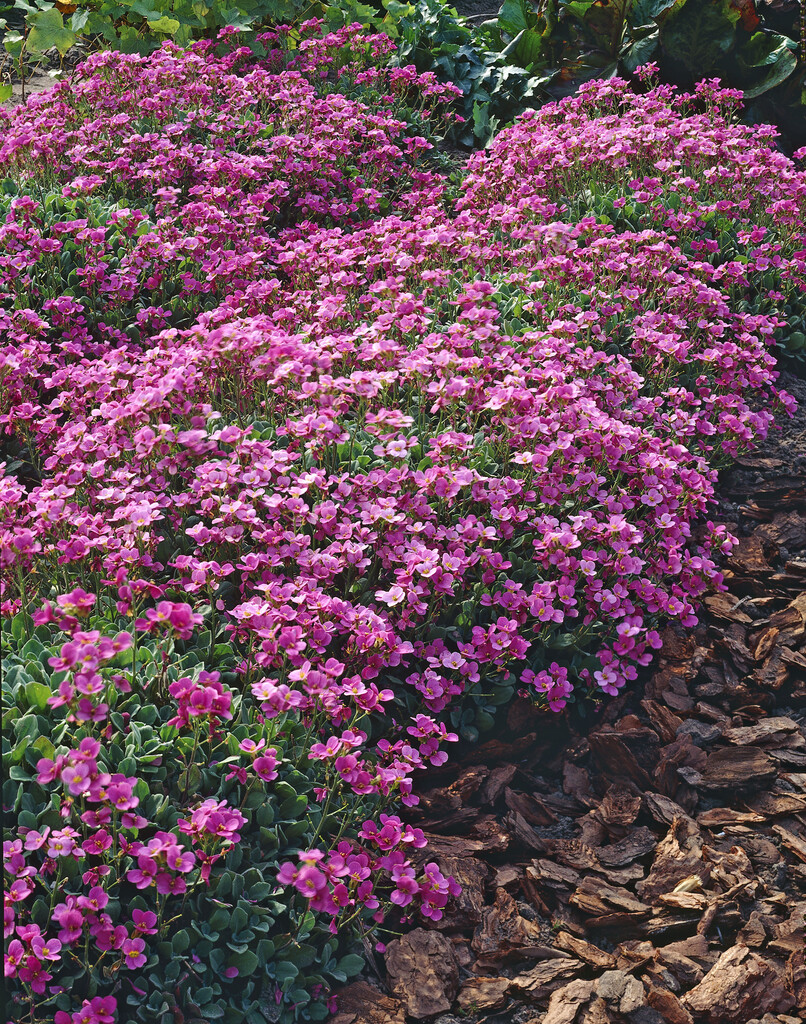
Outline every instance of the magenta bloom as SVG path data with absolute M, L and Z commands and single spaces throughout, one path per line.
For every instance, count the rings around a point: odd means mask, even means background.
M 126 877 L 130 881 L 139 889 L 147 888 L 153 884 L 158 870 L 158 866 L 155 860 L 146 854 L 140 854 L 137 859 L 137 867 L 129 870 Z
M 265 781 L 270 781 L 277 778 L 278 774 L 276 770 L 276 750 L 269 748 L 265 754 L 255 758 L 253 765 L 256 774 Z
M 123 955 L 123 961 L 126 967 L 133 969 L 141 966 L 146 963 L 147 958 L 143 951 L 145 947 L 144 939 L 136 938 L 125 940 L 120 948 Z
M 90 773 L 90 766 L 85 762 L 79 762 L 64 769 L 61 774 L 61 779 L 72 795 L 78 795 L 88 792 L 91 784 Z
M 132 920 L 136 931 L 142 934 L 156 934 L 157 915 L 150 911 L 142 911 L 135 908 L 132 912 Z

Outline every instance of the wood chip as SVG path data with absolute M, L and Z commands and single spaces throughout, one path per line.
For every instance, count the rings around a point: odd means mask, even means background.
M 391 942 L 386 949 L 385 959 L 390 988 L 403 1004 L 408 1016 L 419 1019 L 449 1010 L 458 992 L 458 964 L 451 942 L 440 933 L 418 928 Z
M 457 1003 L 466 1014 L 470 1014 L 480 1011 L 484 1012 L 502 1009 L 507 1004 L 507 994 L 510 984 L 509 979 L 498 977 L 473 977 L 462 983 L 457 998 Z
M 702 787 L 711 790 L 759 788 L 777 774 L 777 769 L 766 753 L 753 746 L 736 746 L 717 750 L 710 754 L 702 774 Z
M 607 970 L 615 966 L 616 960 L 614 955 L 601 949 L 596 945 L 574 936 L 566 931 L 561 931 L 554 941 L 557 948 L 572 954 L 595 968 Z
M 773 830 L 780 838 L 783 846 L 802 861 L 806 862 L 806 842 L 801 838 L 780 825 L 774 825 Z
M 526 948 L 540 943 L 541 929 L 539 924 L 522 916 L 515 899 L 503 889 L 499 889 L 496 894 L 495 903 L 484 910 L 481 922 L 473 934 L 472 947 L 475 953 L 489 962 L 507 958 L 513 952 L 521 952 Z
M 579 971 L 581 965 L 579 960 L 572 958 L 560 958 L 543 961 L 528 971 L 515 975 L 510 982 L 510 990 L 513 995 L 528 1002 L 537 1002 L 548 1001 L 551 993 Z
M 800 747 L 806 745 L 806 741 L 800 733 L 800 724 L 793 719 L 788 717 L 772 717 L 763 720 L 751 726 L 723 729 L 723 738 L 729 743 L 741 746 L 761 746 L 767 749 L 775 747 Z
M 696 1019 L 704 1024 L 735 1024 L 748 1021 L 769 1012 L 786 1011 L 794 1005 L 794 1000 L 785 989 L 783 979 L 772 964 L 743 946 L 735 946 L 721 955 L 712 969 L 699 984 L 682 998 L 683 1003 Z
M 340 990 L 338 996 L 338 1007 L 335 1015 L 329 1024 L 404 1024 L 405 1014 L 403 1004 L 363 981 L 358 981 Z

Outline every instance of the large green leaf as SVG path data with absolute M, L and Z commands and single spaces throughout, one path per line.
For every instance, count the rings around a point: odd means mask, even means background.
M 153 31 L 173 35 L 180 29 L 180 21 L 167 16 L 163 16 L 158 19 L 148 21 L 148 26 Z
M 76 34 L 64 26 L 62 14 L 55 8 L 41 11 L 28 17 L 27 21 L 31 30 L 27 38 L 27 48 L 33 51 L 42 53 L 55 48 L 62 56 L 66 55 L 76 42 Z
M 768 91 L 787 79 L 797 68 L 797 45 L 793 40 L 781 35 L 757 32 L 750 39 L 736 54 L 737 64 L 751 84 L 743 90 L 746 97 L 751 98 Z
M 626 70 L 632 74 L 639 67 L 647 63 L 654 56 L 659 44 L 659 28 L 642 26 L 633 35 L 633 41 L 626 47 L 622 57 L 622 62 Z
M 584 20 L 590 9 L 600 3 L 602 0 L 568 0 L 561 3 L 561 10 L 562 14 L 573 17 L 580 20 Z
M 527 29 L 520 32 L 501 53 L 522 67 L 527 68 L 540 59 L 543 54 L 544 44 L 543 38 L 539 32 Z
M 646 25 L 673 15 L 675 11 L 681 9 L 685 4 L 687 0 L 635 0 L 631 7 L 629 15 L 630 21 L 633 25 Z
M 670 58 L 679 62 L 696 78 L 701 78 L 716 71 L 724 57 L 735 43 L 736 29 L 739 13 L 730 7 L 729 0 L 689 0 L 686 4 L 665 20 L 661 28 L 661 45 Z
M 515 35 L 533 26 L 537 20 L 525 0 L 505 0 L 498 16 L 498 27 L 510 35 Z

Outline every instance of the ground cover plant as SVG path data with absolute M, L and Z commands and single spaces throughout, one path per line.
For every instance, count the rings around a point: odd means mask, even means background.
M 690 96 L 651 84 L 638 96 L 620 79 L 588 84 L 579 96 L 522 118 L 473 161 L 461 185 L 441 169 L 428 140 L 443 131 L 451 89 L 412 69 L 387 67 L 389 39 L 309 24 L 293 53 L 282 30 L 264 37 L 264 57 L 238 46 L 238 35 L 147 56 L 96 53 L 52 93 L 0 118 L 3 222 L 0 228 L 0 417 L 8 456 L 0 492 L 6 782 L 2 798 L 14 823 L 5 838 L 7 973 L 18 1021 L 155 1021 L 183 1017 L 250 1022 L 324 1019 L 332 987 L 362 967 L 349 938 L 420 915 L 437 920 L 456 886 L 428 857 L 422 833 L 404 822 L 418 772 L 443 762 L 457 738 L 472 742 L 518 689 L 549 711 L 618 693 L 652 657 L 664 621 L 695 622 L 697 599 L 721 582 L 716 560 L 733 540 L 707 519 L 718 468 L 766 433 L 789 397 L 775 388 L 774 344 L 802 342 L 806 176 L 770 146 L 771 132 L 734 124 L 735 94 L 706 81 Z

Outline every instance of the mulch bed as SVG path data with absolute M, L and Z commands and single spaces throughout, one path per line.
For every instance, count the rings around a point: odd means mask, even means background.
M 741 540 L 725 567 L 727 593 L 710 596 L 696 630 L 667 630 L 661 655 L 640 684 L 603 706 L 596 720 L 538 715 L 524 702 L 512 706 L 499 736 L 431 775 L 432 787 L 423 794 L 413 822 L 429 834 L 425 856 L 459 879 L 464 891 L 437 925 L 425 921 L 371 959 L 377 974 L 342 991 L 334 1024 L 396 1024 L 425 1018 L 439 1024 L 664 1024 L 798 1024 L 806 1015 L 806 382 L 786 381 L 801 403 L 796 419 L 722 477 L 720 517 Z

